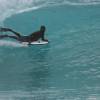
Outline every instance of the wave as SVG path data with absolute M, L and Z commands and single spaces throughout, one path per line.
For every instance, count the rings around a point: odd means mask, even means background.
M 96 87 L 90 88 L 92 87 L 88 87 L 84 89 L 81 89 L 84 91 L 78 91 L 78 88 L 77 90 L 75 89 L 58 89 L 54 88 L 48 89 L 40 89 L 33 91 L 29 92 L 31 91 L 12 90 L 13 91 L 0 91 L 0 100 L 16 100 L 16 98 L 19 100 L 42 100 L 45 98 L 45 100 L 55 100 L 53 99 L 59 100 L 57 99 L 62 100 L 77 100 L 75 99 L 79 100 L 83 99 L 88 100 L 98 100 L 100 99 L 100 95 L 99 94 L 95 94 L 96 92 L 100 90 L 100 87 Z
M 100 4 L 100 0 L 0 0 L 0 22 L 2 22 L 7 18 L 15 14 L 22 13 L 27 11 L 34 10 L 44 7 L 52 6 L 63 5 L 75 5 L 73 6 L 78 5 L 95 5 Z
M 22 44 L 17 42 L 5 40 L 0 40 L 0 46 L 4 46 L 15 47 L 27 47 L 29 45 L 25 44 Z

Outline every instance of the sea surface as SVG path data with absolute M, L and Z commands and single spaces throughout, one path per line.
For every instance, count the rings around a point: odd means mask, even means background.
M 25 46 L 21 44 L 17 41 L 13 39 L 4 39 L 0 40 L 0 100 L 100 100 L 100 0 L 0 0 L 0 27 L 8 27 L 18 32 L 23 35 L 28 35 L 35 31 L 39 30 L 41 25 L 45 25 L 46 27 L 45 37 L 49 39 L 49 43 L 45 45 L 37 45 Z M 9 34 L 14 34 L 9 32 L 4 33 L 0 32 L 0 34 Z

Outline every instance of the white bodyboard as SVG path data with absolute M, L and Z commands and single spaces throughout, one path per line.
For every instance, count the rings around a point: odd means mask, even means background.
M 46 41 L 36 41 L 32 42 L 29 44 L 34 45 L 41 45 L 48 44 L 48 42 Z M 27 42 L 22 42 L 23 45 L 27 45 L 30 43 Z
M 49 42 L 45 41 L 37 41 L 30 43 L 34 45 L 35 44 L 39 45 L 37 44 L 47 44 Z

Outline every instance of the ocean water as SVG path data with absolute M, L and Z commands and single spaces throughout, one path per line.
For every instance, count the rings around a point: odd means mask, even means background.
M 0 0 L 0 27 L 8 27 L 14 30 L 19 32 L 23 35 L 28 35 L 33 32 L 39 29 L 41 25 L 46 25 L 46 30 L 45 35 L 49 40 L 49 44 L 43 45 L 39 45 L 25 46 L 12 39 L 4 39 L 0 40 L 0 100 L 100 100 L 100 0 Z M 0 33 L 1 34 L 13 34 L 11 33 Z

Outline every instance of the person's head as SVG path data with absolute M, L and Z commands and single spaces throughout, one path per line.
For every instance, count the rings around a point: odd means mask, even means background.
M 46 29 L 44 25 L 43 24 L 40 28 L 41 33 L 42 32 L 45 32 Z

